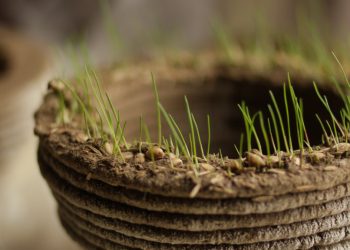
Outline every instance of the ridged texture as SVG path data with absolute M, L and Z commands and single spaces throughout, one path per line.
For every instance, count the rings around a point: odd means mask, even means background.
M 41 171 L 48 183 L 59 205 L 59 213 L 62 223 L 72 237 L 88 249 L 240 249 L 341 249 L 350 239 L 350 217 L 348 191 L 348 184 L 340 185 L 328 190 L 290 195 L 291 199 L 302 200 L 306 197 L 323 197 L 323 199 L 310 199 L 307 205 L 301 203 L 297 204 L 288 201 L 288 195 L 280 198 L 276 197 L 278 203 L 286 201 L 282 211 L 267 213 L 258 212 L 261 202 L 252 200 L 246 199 L 238 203 L 233 200 L 200 200 L 202 207 L 210 206 L 214 201 L 217 208 L 209 214 L 197 213 L 191 213 L 191 205 L 196 199 L 182 199 L 183 205 L 177 207 L 178 211 L 169 212 L 167 206 L 151 209 L 157 206 L 152 204 L 153 196 L 155 204 L 160 204 L 160 199 L 165 200 L 167 204 L 180 203 L 179 198 L 163 197 L 152 194 L 143 194 L 148 198 L 143 199 L 138 191 L 112 186 L 97 180 L 87 180 L 85 176 L 77 172 L 71 167 L 64 164 L 40 147 L 38 155 Z M 226 212 L 231 204 L 233 210 L 242 203 L 251 208 L 251 214 L 231 214 Z M 137 197 L 140 202 L 134 202 Z M 226 209 L 220 208 L 220 203 Z M 324 194 L 336 194 L 332 196 Z
M 228 177 L 226 168 L 217 167 L 214 171 L 198 176 L 202 186 L 194 198 L 189 198 L 191 192 L 197 184 L 185 165 L 177 172 L 163 159 L 153 163 L 148 161 L 138 165 L 132 163 L 122 164 L 117 161 L 115 156 L 108 154 L 96 140 L 79 141 L 80 126 L 59 126 L 55 123 L 58 106 L 57 95 L 49 91 L 36 114 L 35 132 L 40 138 L 38 156 L 40 168 L 57 201 L 60 220 L 70 236 L 87 249 L 143 249 L 147 250 L 168 249 L 173 250 L 248 249 L 347 249 L 350 239 L 350 176 L 349 159 L 335 159 L 330 169 L 324 163 L 304 169 L 300 166 L 263 172 L 249 171 Z M 219 147 L 226 149 L 232 148 L 231 141 L 239 141 L 238 131 L 242 131 L 240 113 L 233 110 L 233 103 L 247 97 L 246 101 L 253 104 L 252 109 L 261 109 L 269 100 L 268 94 L 264 100 L 262 93 L 268 89 L 280 90 L 285 74 L 284 70 L 269 72 L 233 67 L 220 67 L 217 58 L 200 57 L 195 67 L 170 65 L 165 63 L 127 67 L 117 71 L 103 72 L 107 90 L 120 112 L 122 119 L 128 123 L 125 133 L 129 142 L 138 136 L 139 115 L 143 115 L 152 133 L 157 130 L 153 93 L 148 68 L 152 69 L 157 78 L 158 89 L 164 105 L 180 124 L 184 123 L 183 103 L 178 103 L 184 94 L 188 95 L 193 113 L 197 114 L 200 131 L 206 131 L 206 113 L 214 114 L 212 119 L 220 122 L 214 123 L 212 129 L 216 145 L 212 145 L 213 153 Z M 314 103 L 319 100 L 308 95 L 304 102 L 305 113 L 314 114 Z M 309 78 L 301 78 L 295 83 L 301 92 L 310 91 Z

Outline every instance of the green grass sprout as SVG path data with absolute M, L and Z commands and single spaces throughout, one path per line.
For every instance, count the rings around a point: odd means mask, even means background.
M 270 96 L 273 103 L 273 105 L 277 114 L 278 119 L 279 123 L 280 131 L 281 129 L 282 136 L 287 153 L 291 153 L 289 145 L 287 139 L 286 135 L 283 121 L 281 113 L 278 105 L 274 95 L 272 91 L 269 91 Z M 278 141 L 277 142 L 278 144 Z
M 206 158 L 203 147 L 201 136 L 198 126 L 198 125 L 195 118 L 193 113 L 191 113 L 191 117 L 193 122 L 194 128 L 196 132 L 198 142 L 201 153 L 202 158 L 206 160 Z
M 193 121 L 191 114 L 192 114 L 190 108 L 188 100 L 186 96 L 184 97 L 185 101 L 186 111 L 187 112 L 188 120 L 190 127 L 190 133 L 189 137 L 190 141 L 191 151 L 192 158 L 196 165 L 197 163 L 198 165 L 197 153 L 196 138 L 194 126 Z
M 252 144 L 251 135 L 253 134 L 255 138 L 256 143 L 259 151 L 262 152 L 262 149 L 259 137 L 258 136 L 257 131 L 256 131 L 254 122 L 259 113 L 255 113 L 251 118 L 248 107 L 246 106 L 244 102 L 242 102 L 242 105 L 238 104 L 238 106 L 243 116 L 244 121 L 246 129 L 247 140 L 247 144 L 248 150 L 249 152 L 252 148 Z
M 278 125 L 277 123 L 275 114 L 273 109 L 271 105 L 269 103 L 268 108 L 269 112 L 271 117 L 274 129 L 276 142 L 276 147 L 277 145 L 276 151 L 279 152 L 280 152 L 281 149 L 279 132 Z
M 286 115 L 287 130 L 288 136 L 288 146 L 290 153 L 293 153 L 293 147 L 291 131 L 290 120 L 289 108 L 287 94 L 287 89 L 285 84 L 283 84 L 283 93 L 284 103 Z
M 260 124 L 261 129 L 265 142 L 265 143 L 268 159 L 270 156 L 270 144 L 268 136 L 266 130 L 264 120 L 263 113 L 261 112 L 258 113 Z
M 158 103 L 160 103 L 160 101 L 158 91 L 156 84 L 156 82 L 153 74 L 151 71 L 151 77 L 153 89 L 154 94 L 156 103 L 157 120 L 158 132 L 158 144 L 161 145 L 162 137 L 162 127 L 161 116 L 161 112 Z
M 167 112 L 164 108 L 161 103 L 158 103 L 160 110 L 168 125 L 171 131 L 176 143 L 178 146 L 180 150 L 188 160 L 192 161 L 192 158 L 190 153 L 186 142 L 183 136 L 181 131 L 177 125 L 175 121 L 171 116 L 171 115 L 167 113 Z
M 207 157 L 206 157 L 208 160 L 210 152 L 211 140 L 211 127 L 210 116 L 211 115 L 207 114 L 207 134 L 208 132 L 207 139 L 207 151 L 206 153 Z

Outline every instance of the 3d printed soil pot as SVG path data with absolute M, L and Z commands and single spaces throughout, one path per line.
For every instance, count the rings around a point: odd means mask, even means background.
M 278 167 L 260 168 L 247 166 L 237 170 L 234 159 L 220 159 L 213 154 L 207 161 L 199 160 L 197 176 L 190 164 L 183 157 L 175 164 L 158 146 L 159 154 L 149 157 L 150 146 L 121 147 L 124 162 L 119 161 L 99 139 L 88 138 L 82 128 L 82 123 L 79 119 L 64 125 L 57 125 L 56 120 L 59 107 L 59 96 L 52 85 L 37 113 L 35 132 L 39 138 L 38 159 L 41 171 L 58 203 L 58 213 L 63 226 L 72 238 L 88 249 L 295 249 L 346 249 L 350 247 L 350 214 L 349 209 L 350 171 L 347 153 L 350 149 L 350 144 L 341 143 L 334 147 L 321 147 L 304 155 L 303 164 L 290 157 L 283 157 Z M 173 65 L 168 63 L 140 65 L 103 73 L 106 88 L 127 124 L 125 134 L 126 138 L 138 139 L 138 118 L 141 114 L 149 123 L 151 132 L 156 128 L 154 101 L 149 73 L 150 68 L 156 77 L 160 97 L 165 107 L 179 120 L 187 118 L 181 102 L 185 93 L 191 102 L 192 111 L 197 115 L 200 129 L 205 131 L 205 113 L 211 113 L 213 122 L 213 152 L 219 148 L 229 155 L 242 130 L 242 119 L 234 105 L 244 99 L 253 106 L 259 108 L 265 106 L 268 98 L 267 90 L 272 89 L 277 92 L 282 90 L 281 83 L 284 78 L 284 69 L 260 73 L 235 66 L 219 67 L 217 60 L 203 58 L 196 64 Z M 307 77 L 299 77 L 295 81 L 295 90 L 304 95 L 305 122 L 313 122 L 307 118 L 315 113 L 317 100 Z M 337 98 L 329 92 L 329 99 Z M 255 157 L 265 158 L 256 152 Z

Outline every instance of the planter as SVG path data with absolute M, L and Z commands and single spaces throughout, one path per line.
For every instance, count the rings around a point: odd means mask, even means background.
M 36 115 L 35 132 L 39 138 L 38 159 L 41 171 L 58 203 L 58 213 L 62 224 L 71 237 L 84 247 L 94 249 L 346 249 L 350 247 L 350 213 L 348 204 L 350 200 L 350 170 L 347 155 L 350 145 L 344 142 L 332 148 L 321 147 L 317 152 L 319 157 L 315 162 L 313 154 L 306 154 L 303 166 L 292 159 L 283 158 L 283 167 L 262 169 L 254 168 L 235 169 L 232 159 L 225 159 L 223 165 L 216 156 L 212 154 L 209 163 L 200 162 L 198 178 L 184 158 L 182 164 L 171 166 L 169 157 L 162 155 L 155 160 L 147 159 L 143 161 L 136 159 L 137 149 L 132 147 L 128 149 L 122 148 L 126 162 L 122 163 L 109 153 L 99 139 L 88 139 L 79 124 L 68 124 L 59 126 L 55 123 L 58 110 L 58 96 L 50 89 Z M 185 60 L 183 65 L 168 63 L 141 64 L 103 73 L 107 89 L 128 125 L 126 131 L 126 138 L 137 139 L 138 117 L 141 113 L 149 123 L 150 131 L 156 131 L 154 103 L 148 68 L 156 75 L 159 92 L 162 102 L 181 124 L 182 119 L 186 119 L 182 106 L 182 98 L 185 93 L 191 101 L 191 109 L 198 117 L 198 123 L 201 130 L 205 129 L 205 114 L 209 111 L 216 122 L 213 126 L 213 152 L 220 147 L 228 154 L 238 140 L 242 125 L 241 117 L 234 105 L 244 99 L 254 108 L 265 106 L 268 100 L 267 90 L 282 91 L 281 83 L 285 77 L 283 67 L 272 69 L 269 73 L 245 66 L 222 66 L 218 58 L 203 55 L 197 64 L 190 63 L 192 59 Z M 296 75 L 295 90 L 305 96 L 305 114 L 312 114 L 316 111 L 314 103 L 318 100 L 313 94 L 309 76 Z M 329 92 L 329 100 L 339 100 L 336 95 Z M 143 147 L 142 152 L 147 156 L 148 147 Z M 226 173 L 229 167 L 233 172 L 232 177 Z

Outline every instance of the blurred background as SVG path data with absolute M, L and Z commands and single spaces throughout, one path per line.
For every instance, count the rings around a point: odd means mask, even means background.
M 311 22 L 319 32 L 321 41 L 327 44 L 342 44 L 343 51 L 347 52 L 350 39 L 350 2 L 345 0 L 304 1 L 284 0 L 252 0 L 238 1 L 194 0 L 190 1 L 182 0 L 175 1 L 165 0 L 120 0 L 110 1 L 80 0 L 0 0 L 0 250 L 41 249 L 65 249 L 70 250 L 79 248 L 63 233 L 56 216 L 55 205 L 47 186 L 40 175 L 36 160 L 36 149 L 37 141 L 33 134 L 33 113 L 38 106 L 49 79 L 58 76 L 69 76 L 73 72 L 70 60 L 76 49 L 87 48 L 93 63 L 98 67 L 134 60 L 149 60 L 172 53 L 200 51 L 218 46 L 214 28 L 218 25 L 238 44 L 263 44 L 268 36 L 278 38 L 289 36 L 306 41 L 314 35 L 307 27 Z M 300 18 L 301 12 L 307 19 Z

